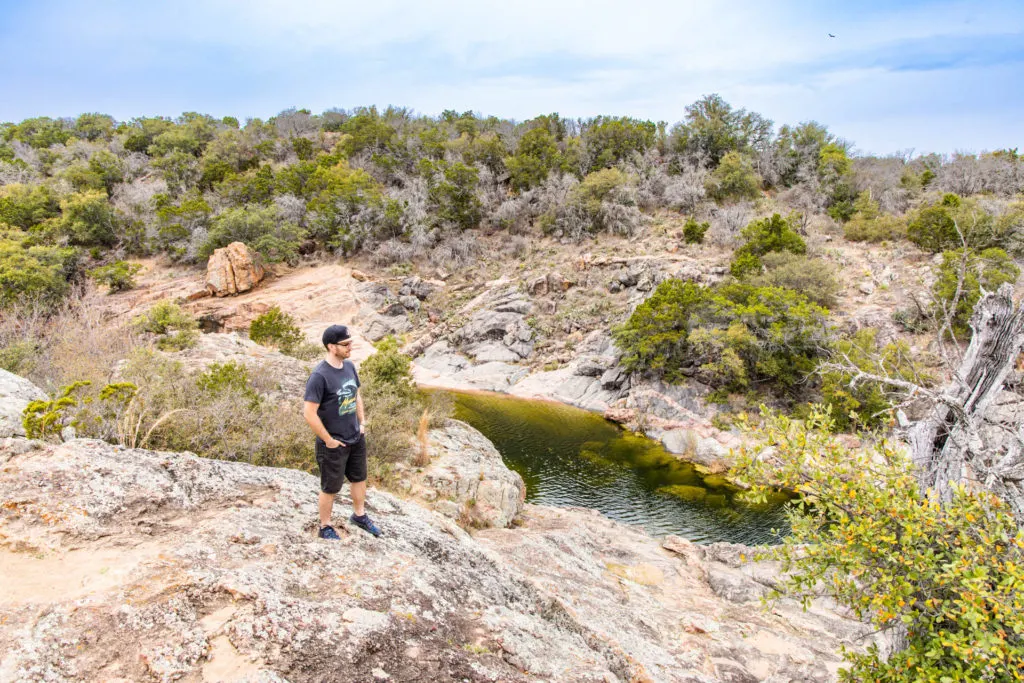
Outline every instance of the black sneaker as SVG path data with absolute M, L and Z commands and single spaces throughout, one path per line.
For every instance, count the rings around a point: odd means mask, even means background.
M 358 527 L 369 533 L 375 537 L 379 537 L 383 534 L 380 529 L 372 520 L 369 516 L 365 514 L 359 517 L 353 514 L 350 518 L 350 521 Z
M 340 540 L 340 537 L 334 528 L 329 525 L 321 527 L 318 533 L 318 537 L 322 539 L 329 540 Z

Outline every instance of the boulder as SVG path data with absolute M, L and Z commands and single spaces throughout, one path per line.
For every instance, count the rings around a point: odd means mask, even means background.
M 394 298 L 391 291 L 385 283 L 381 282 L 367 282 L 357 287 L 355 291 L 360 301 L 372 309 L 377 309 L 383 306 Z
M 363 336 L 373 343 L 387 336 L 402 334 L 412 329 L 412 324 L 405 315 L 405 310 L 400 304 L 396 304 L 402 311 L 402 315 L 381 315 L 373 311 L 366 312 L 359 317 L 359 322 L 363 332 Z
M 546 276 L 541 276 L 531 280 L 527 285 L 528 292 L 536 296 L 547 295 L 549 290 L 548 279 Z
M 22 415 L 29 402 L 36 400 L 46 400 L 48 395 L 28 380 L 0 368 L 0 438 L 15 436 L 24 436 L 25 432 L 22 423 Z
M 516 362 L 520 360 L 521 356 L 514 350 L 504 345 L 503 343 L 494 341 L 485 341 L 467 348 L 467 353 L 472 356 L 475 360 L 482 363 L 487 362 Z
M 602 373 L 600 377 L 601 387 L 606 390 L 613 390 L 621 388 L 627 381 L 629 376 L 627 372 L 620 367 L 615 366 L 609 368 Z
M 412 295 L 403 295 L 398 298 L 400 303 L 405 309 L 413 311 L 419 311 L 421 306 L 420 299 Z
M 433 291 L 438 287 L 438 283 L 435 281 L 424 280 L 417 276 L 412 276 L 405 278 L 399 291 L 399 296 L 413 296 L 421 301 L 426 300 Z
M 478 431 L 466 424 L 455 420 L 449 420 L 444 429 L 431 430 L 428 435 L 430 445 L 431 461 L 422 474 L 423 485 L 436 492 L 439 499 L 454 502 L 459 510 L 477 526 L 507 527 L 521 511 L 525 497 L 525 485 L 521 476 L 507 468 L 492 443 Z M 442 507 L 444 511 L 452 512 L 452 506 Z
M 478 310 L 466 325 L 456 332 L 455 336 L 465 344 L 469 353 L 480 360 L 484 360 L 480 354 L 484 353 L 488 355 L 488 360 L 516 360 L 527 357 L 532 353 L 534 332 L 519 312 L 485 310 Z M 494 342 L 499 342 L 509 353 L 496 348 Z M 505 356 L 499 359 L 496 355 Z
M 577 362 L 574 371 L 576 375 L 590 377 L 600 377 L 606 372 L 607 362 L 603 359 L 599 357 L 582 357 Z
M 259 254 L 251 251 L 243 242 L 232 242 L 228 246 L 215 250 L 208 260 L 206 282 L 207 289 L 214 295 L 220 297 L 232 295 L 251 290 L 263 279 L 265 272 Z

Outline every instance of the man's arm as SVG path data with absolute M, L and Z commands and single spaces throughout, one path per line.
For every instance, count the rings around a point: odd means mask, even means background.
M 305 400 L 303 410 L 303 416 L 307 423 L 318 437 L 323 440 L 328 448 L 337 448 L 345 444 L 333 438 L 327 431 L 317 413 L 320 404 Z
M 360 389 L 357 388 L 356 399 L 356 413 L 360 429 L 360 433 L 365 433 L 365 425 L 366 423 L 364 409 L 364 405 Z

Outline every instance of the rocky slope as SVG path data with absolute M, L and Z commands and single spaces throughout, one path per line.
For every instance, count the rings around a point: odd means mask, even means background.
M 447 516 L 372 489 L 367 503 L 387 534 L 377 540 L 341 522 L 341 542 L 316 540 L 315 477 L 301 472 L 204 459 L 192 455 L 126 449 L 87 439 L 55 445 L 9 436 L 0 446 L 0 681 L 368 681 L 372 680 L 489 681 L 833 681 L 841 642 L 859 646 L 862 626 L 817 607 L 807 614 L 789 603 L 762 612 L 758 599 L 776 579 L 776 567 L 742 562 L 746 548 L 722 545 L 699 548 L 674 537 L 661 542 L 588 511 L 526 507 L 515 527 L 487 529 L 470 536 Z M 463 425 L 435 435 L 438 466 L 448 459 L 450 472 L 469 467 L 451 463 L 452 451 L 468 453 L 468 462 L 495 467 Z

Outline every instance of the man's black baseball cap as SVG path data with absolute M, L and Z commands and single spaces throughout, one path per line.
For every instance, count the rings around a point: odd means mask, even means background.
M 329 344 L 335 344 L 350 339 L 350 334 L 348 328 L 344 325 L 331 325 L 323 332 L 322 341 L 325 347 Z

